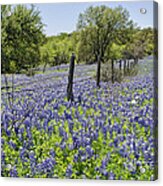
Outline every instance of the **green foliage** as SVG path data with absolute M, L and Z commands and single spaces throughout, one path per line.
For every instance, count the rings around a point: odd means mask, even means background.
M 128 11 L 120 6 L 113 9 L 106 6 L 102 6 L 90 7 L 85 10 L 85 12 L 80 14 L 77 23 L 77 30 L 69 34 L 67 33 L 61 33 L 56 36 L 45 37 L 43 33 L 43 24 L 41 20 L 40 13 L 33 5 L 29 8 L 23 5 L 12 6 L 10 5 L 3 5 L 1 13 L 2 25 L 2 49 L 1 53 L 2 57 L 2 73 L 19 73 L 22 71 L 27 71 L 31 74 L 31 69 L 39 66 L 40 64 L 43 65 L 43 73 L 48 65 L 52 66 L 69 63 L 72 52 L 76 53 L 76 63 L 96 63 L 99 56 L 101 62 L 105 62 L 111 59 L 117 60 L 118 59 L 135 59 L 135 61 L 148 55 L 157 54 L 157 50 L 154 50 L 154 34 L 157 35 L 152 28 L 147 28 L 141 29 L 136 27 L 136 25 L 130 18 Z
M 153 29 L 149 27 L 150 28 L 145 28 L 141 29 L 139 28 L 134 30 L 134 31 L 130 38 L 131 38 L 131 41 L 127 42 L 126 46 L 123 53 L 125 59 L 135 59 L 137 63 L 138 59 L 141 59 L 146 56 L 153 55 L 154 53 L 154 36 Z
M 23 5 L 12 6 L 10 5 L 2 5 L 1 17 L 2 23 L 2 73 L 19 73 L 23 69 L 27 69 L 36 67 L 39 64 L 40 60 L 40 47 L 43 43 L 45 37 L 43 33 L 43 24 L 41 21 L 40 13 L 32 4 L 30 8 L 28 8 Z
M 112 45 L 107 47 L 106 52 L 105 59 L 108 59 L 106 60 L 110 59 L 114 59 L 114 60 L 118 59 L 122 59 L 123 57 L 123 51 L 125 47 L 125 45 L 121 44 L 123 45 L 119 45 L 115 43 L 112 43 Z
M 2 127 L 2 138 L 4 142 L 3 147 L 3 151 L 5 154 L 5 164 L 10 166 L 6 166 L 2 165 L 3 176 L 10 176 L 11 167 L 16 167 L 19 177 L 23 177 L 27 176 L 37 178 L 45 178 L 49 177 L 66 178 L 66 169 L 70 163 L 72 166 L 72 173 L 71 178 L 83 179 L 83 175 L 89 179 L 109 179 L 98 168 L 102 167 L 104 161 L 109 152 L 110 156 L 105 166 L 105 170 L 108 172 L 112 172 L 116 175 L 114 179 L 128 179 L 145 180 L 150 179 L 151 175 L 153 175 L 155 170 L 151 168 L 149 164 L 144 161 L 144 153 L 140 154 L 138 161 L 142 163 L 141 167 L 135 165 L 135 155 L 129 148 L 127 152 L 129 153 L 128 159 L 120 154 L 120 149 L 124 147 L 127 142 L 127 138 L 132 135 L 133 130 L 137 140 L 144 139 L 144 141 L 148 141 L 150 134 L 151 136 L 150 128 L 146 128 L 137 122 L 133 125 L 128 117 L 127 119 L 126 117 L 119 135 L 115 129 L 111 134 L 108 129 L 104 138 L 103 130 L 99 130 L 97 140 L 92 139 L 91 147 L 98 158 L 94 156 L 88 157 L 84 160 L 81 159 L 82 155 L 80 155 L 78 161 L 74 161 L 74 156 L 81 151 L 86 152 L 86 148 L 81 145 L 76 148 L 70 149 L 69 146 L 73 144 L 73 137 L 69 129 L 69 122 L 66 120 L 50 120 L 47 125 L 52 127 L 52 132 L 50 136 L 47 131 L 42 128 L 42 130 L 38 130 L 36 126 L 31 126 L 32 146 L 25 151 L 26 154 L 22 157 L 26 160 L 22 162 L 21 156 L 23 145 L 23 141 L 28 141 L 27 131 L 26 127 L 22 124 L 21 129 L 24 129 L 23 140 L 20 140 L 13 129 L 9 138 Z M 85 120 L 89 120 L 91 115 L 93 116 L 98 112 L 93 108 L 89 108 L 89 110 L 84 111 L 81 105 L 72 107 L 67 109 L 64 105 L 60 105 L 58 112 L 60 116 L 64 116 L 65 108 L 69 115 L 73 109 L 74 114 L 78 109 L 80 117 L 84 115 Z M 55 154 L 55 166 L 50 171 L 51 174 L 42 170 L 37 171 L 37 166 L 45 161 L 45 159 L 51 157 L 50 150 L 54 150 Z M 122 118 L 123 117 L 119 111 L 117 116 L 111 116 L 111 120 L 110 127 L 114 127 L 116 123 L 121 124 Z M 72 118 L 74 126 L 74 131 L 79 132 L 83 127 L 81 122 L 76 119 L 75 115 L 72 115 Z M 60 135 L 60 130 L 58 129 L 62 126 L 64 131 L 68 136 L 65 148 L 61 148 L 60 144 L 63 140 L 63 136 Z M 108 111 L 112 109 L 112 104 L 109 105 L 96 97 L 93 99 L 97 100 L 97 104 L 102 106 L 102 108 L 106 108 Z M 139 107 L 145 108 L 145 106 L 152 106 L 154 101 L 152 97 L 150 100 L 145 99 L 144 101 L 139 104 Z M 37 163 L 32 172 L 32 164 L 29 156 L 32 151 L 34 153 L 34 157 Z M 113 145 L 115 140 L 121 137 L 121 135 L 126 137 L 124 141 L 119 141 L 118 146 Z M 91 118 L 89 125 L 93 128 L 95 118 Z M 108 115 L 104 121 L 104 126 L 108 126 Z M 144 90 L 138 89 L 139 95 L 144 95 Z M 16 144 L 16 148 L 12 148 L 8 142 Z M 132 174 L 132 170 L 128 168 L 132 166 L 133 170 L 136 169 L 136 174 Z M 118 94 L 122 95 L 122 91 L 123 90 L 118 90 Z M 143 174 L 141 171 L 142 167 L 146 170 Z M 43 126 L 44 120 L 39 124 Z M 89 131 L 87 127 L 85 134 Z M 128 89 L 122 89 L 127 92 L 128 92 Z M 98 91 L 97 89 L 92 91 Z
M 104 61 L 104 57 L 106 53 L 106 51 L 108 52 L 107 48 L 111 46 L 113 42 L 117 43 L 118 44 L 123 44 L 128 41 L 126 36 L 127 36 L 126 32 L 127 32 L 134 27 L 133 23 L 129 18 L 129 14 L 127 10 L 119 6 L 119 7 L 112 9 L 108 7 L 104 6 L 100 6 L 94 7 L 91 6 L 83 13 L 79 15 L 79 18 L 77 26 L 81 34 L 80 35 L 80 46 L 79 53 L 83 52 L 80 58 L 83 56 L 83 60 L 85 60 L 89 59 L 95 61 L 96 61 L 99 56 L 101 61 Z
M 75 51 L 75 40 L 74 42 L 76 36 L 75 33 L 70 34 L 64 33 L 62 33 L 56 36 L 47 37 L 47 41 L 41 49 L 42 55 L 42 63 L 44 64 L 46 63 L 52 66 L 69 63 L 70 57 L 73 51 Z

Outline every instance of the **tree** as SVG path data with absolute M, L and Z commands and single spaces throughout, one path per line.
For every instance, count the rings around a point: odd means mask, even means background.
M 89 44 L 89 43 L 87 42 L 92 40 L 92 34 L 94 33 L 90 34 L 91 30 L 91 28 L 87 28 L 86 30 L 79 32 L 80 36 L 79 37 L 78 49 L 77 51 L 78 57 L 81 63 L 82 62 L 83 62 L 87 64 L 93 63 L 97 62 L 98 58 L 98 56 L 95 51 L 96 46 L 94 45 Z
M 109 46 L 108 50 L 109 52 L 108 57 L 109 55 L 109 59 L 111 59 L 111 66 L 112 72 L 111 70 L 112 74 L 112 83 L 114 83 L 114 74 L 115 76 L 114 71 L 114 63 L 117 62 L 115 63 L 119 62 L 119 66 L 120 76 L 122 75 L 121 72 L 122 66 L 122 62 L 121 60 L 123 55 L 123 51 L 125 47 L 125 45 L 121 44 L 123 45 L 119 45 L 114 43 L 110 46 Z
M 33 68 L 39 64 L 40 60 L 40 46 L 43 44 L 45 37 L 43 33 L 43 24 L 41 21 L 41 17 L 39 16 L 40 12 L 32 5 L 31 5 L 30 9 L 23 5 L 18 5 L 13 7 L 10 5 L 2 5 L 1 17 L 2 23 L 2 73 L 20 73 L 22 69 L 28 70 L 29 68 Z
M 41 50 L 41 62 L 43 65 L 43 74 L 45 72 L 46 68 L 47 65 L 50 64 L 53 59 L 53 56 L 51 54 L 51 49 L 47 47 L 45 48 L 46 47 L 42 47 Z
M 133 33 L 129 42 L 127 42 L 126 47 L 124 50 L 124 58 L 127 59 L 134 59 L 135 63 L 136 64 L 137 64 L 139 59 L 141 59 L 146 56 L 152 55 L 154 51 L 154 33 L 153 29 L 149 27 L 150 28 L 145 28 L 141 29 L 139 28 L 135 29 Z
M 129 15 L 128 11 L 120 6 L 116 8 L 112 9 L 108 7 L 104 6 L 100 6 L 94 7 L 91 6 L 83 13 L 80 14 L 77 26 L 78 30 L 81 31 L 81 40 L 86 42 L 85 43 L 87 44 L 80 47 L 84 47 L 83 48 L 87 46 L 89 48 L 88 52 L 92 51 L 91 52 L 92 57 L 95 61 L 99 60 L 98 65 L 99 66 L 100 66 L 101 61 L 104 62 L 104 57 L 108 46 L 110 46 L 113 42 L 118 43 L 122 42 L 126 42 L 126 31 L 132 29 L 134 25 L 133 26 L 133 21 L 129 20 Z M 97 68 L 97 76 L 99 76 L 100 72 L 100 67 L 98 67 Z M 99 86 L 99 82 L 97 82 L 97 86 Z
M 50 66 L 54 66 L 59 65 L 65 63 L 63 64 L 69 63 L 70 56 L 73 51 L 75 51 L 75 44 L 73 42 L 73 33 L 69 34 L 65 33 L 60 33 L 59 35 L 55 36 L 53 36 L 47 37 L 47 42 L 41 47 L 42 55 L 43 56 L 47 56 L 48 58 L 48 60 L 47 60 Z M 45 64 L 45 60 L 42 60 L 42 63 Z M 47 54 L 47 49 L 48 51 L 48 57 Z

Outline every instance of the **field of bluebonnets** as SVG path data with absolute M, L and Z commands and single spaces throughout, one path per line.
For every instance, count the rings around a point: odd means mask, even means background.
M 68 66 L 57 67 L 48 69 L 45 74 L 38 73 L 33 77 L 28 77 L 25 75 L 15 75 L 14 83 L 15 87 L 14 95 L 12 96 L 13 104 L 11 108 L 7 98 L 11 93 L 7 94 L 5 90 L 2 90 L 1 117 L 2 121 L 1 128 L 1 140 L 2 150 L 1 157 L 2 176 L 18 177 L 53 178 L 106 179 L 154 180 L 155 176 L 157 159 L 155 155 L 155 149 L 156 139 L 154 133 L 156 125 L 153 118 L 153 112 L 154 94 L 152 66 L 153 62 L 152 58 L 147 58 L 139 63 L 139 74 L 134 77 L 126 77 L 122 84 L 107 82 L 108 83 L 101 82 L 101 88 L 97 89 L 95 80 L 91 78 L 96 69 L 96 65 L 77 65 L 75 68 L 74 85 L 73 89 L 74 93 L 74 102 L 68 102 L 66 96 L 66 91 Z M 2 87 L 4 83 L 4 78 L 2 75 Z M 11 82 L 11 76 L 7 77 Z

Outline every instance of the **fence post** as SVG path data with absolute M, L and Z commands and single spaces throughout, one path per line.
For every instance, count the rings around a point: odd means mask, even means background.
M 113 58 L 111 62 L 112 72 L 112 83 L 114 83 L 114 62 Z
M 76 54 L 72 53 L 72 57 L 71 55 L 69 70 L 68 79 L 67 94 L 67 96 L 68 102 L 69 100 L 73 101 L 73 77 L 75 62 L 74 64 L 75 59 L 75 55 Z
M 126 58 L 124 61 L 124 75 L 126 75 Z
M 98 56 L 97 67 L 97 80 L 96 84 L 98 88 L 99 87 L 100 89 L 100 73 L 101 65 L 100 56 Z
M 130 70 L 130 60 L 128 58 L 127 69 L 128 73 Z
M 122 66 L 122 60 L 119 60 L 119 69 L 121 72 Z

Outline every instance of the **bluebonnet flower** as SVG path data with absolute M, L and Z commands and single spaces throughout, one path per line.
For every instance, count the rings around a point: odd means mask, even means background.
M 73 173 L 72 169 L 72 165 L 70 163 L 67 167 L 66 172 L 66 177 L 71 178 L 72 173 Z
M 102 174 L 106 177 L 108 177 L 109 174 L 107 170 L 103 169 Z
M 78 102 L 81 103 L 82 100 L 81 95 L 80 93 L 77 98 L 78 98 Z
M 72 134 L 73 133 L 74 123 L 70 120 L 68 120 L 69 130 L 70 133 Z
M 93 156 L 94 152 L 94 151 L 88 144 L 86 147 L 86 151 L 89 158 L 91 158 Z
M 5 153 L 4 151 L 1 151 L 1 165 L 5 165 L 5 156 L 6 158 Z
M 8 128 L 6 131 L 7 136 L 10 137 L 11 136 L 11 132 Z
M 78 154 L 75 154 L 74 157 L 73 161 L 76 163 L 78 162 L 79 158 Z
M 24 90 L 30 90 L 30 94 L 28 91 L 17 94 L 19 100 L 18 107 L 13 107 L 15 111 L 13 115 L 11 113 L 11 109 L 7 106 L 6 99 L 2 99 L 2 105 L 6 111 L 5 116 L 2 117 L 2 129 L 6 139 L 5 144 L 2 144 L 2 149 L 6 144 L 15 147 L 9 140 L 8 136 L 16 133 L 22 147 L 19 152 L 23 166 L 25 167 L 25 161 L 31 164 L 32 168 L 35 163 L 35 167 L 30 174 L 26 174 L 26 177 L 31 177 L 35 175 L 40 176 L 43 174 L 47 177 L 59 177 L 54 171 L 55 153 L 54 151 L 55 147 L 61 147 L 64 151 L 66 147 L 68 147 L 64 153 L 67 157 L 70 151 L 71 157 L 77 165 L 81 160 L 86 162 L 90 158 L 96 161 L 94 163 L 100 159 L 101 163 L 100 167 L 95 168 L 97 178 L 118 179 L 124 178 L 123 176 L 115 175 L 112 171 L 108 173 L 107 166 L 112 158 L 111 153 L 118 153 L 119 158 L 125 158 L 125 163 L 124 168 L 131 172 L 130 179 L 137 170 L 138 176 L 142 174 L 138 168 L 143 167 L 146 160 L 152 176 L 156 160 L 155 154 L 151 154 L 156 147 L 153 135 L 154 128 L 158 123 L 153 121 L 153 104 L 144 102 L 148 99 L 153 98 L 151 91 L 153 91 L 151 78 L 145 78 L 141 79 L 136 77 L 131 79 L 131 81 L 120 84 L 115 83 L 112 87 L 111 81 L 106 83 L 101 82 L 101 90 L 96 90 L 96 83 L 94 80 L 82 82 L 78 84 L 74 84 L 74 95 L 79 102 L 78 94 L 82 97 L 82 102 L 80 105 L 84 111 L 81 115 L 77 110 L 79 104 L 65 101 L 65 95 L 66 87 L 55 88 L 59 85 L 55 80 L 52 82 L 48 80 L 45 84 L 39 84 L 31 85 Z M 54 129 L 57 136 L 59 131 L 58 141 L 49 145 L 49 158 L 46 158 L 40 163 L 37 162 L 35 155 L 29 153 L 29 149 L 38 148 L 37 146 L 33 146 L 32 143 L 36 144 L 33 135 L 33 129 L 39 130 L 44 129 L 51 143 L 51 137 Z M 23 117 L 27 117 L 25 122 L 18 130 L 17 125 L 14 126 L 14 130 L 11 131 L 9 127 L 12 122 L 12 119 L 18 119 Z M 101 154 L 104 151 L 99 151 L 105 146 L 112 151 L 106 155 L 107 151 L 105 151 L 105 156 Z M 58 110 L 60 105 L 66 106 L 67 110 L 63 113 Z M 100 149 L 96 151 L 96 146 L 91 144 L 97 139 L 99 144 Z M 77 170 L 74 174 L 78 177 L 84 177 L 83 173 Z M 71 165 L 67 167 L 67 177 L 71 176 Z M 8 154 L 5 150 L 2 159 L 4 165 L 5 163 L 5 155 L 7 158 Z M 55 120 L 56 126 L 47 122 L 53 118 Z M 25 111 L 34 105 L 35 103 L 35 108 L 26 113 Z M 87 115 L 87 108 L 95 110 L 91 113 Z M 38 158 L 39 162 L 45 157 L 46 152 L 42 156 Z M 74 109 L 76 110 L 74 118 L 70 113 Z M 104 93 L 108 94 L 106 99 L 102 96 Z M 43 75 L 39 76 L 37 74 L 37 78 L 42 78 Z M 27 81 L 31 80 L 31 78 L 26 78 Z M 64 77 L 61 82 L 65 83 Z M 120 94 L 123 89 L 124 95 Z M 29 97 L 32 98 L 33 102 L 29 100 Z M 41 85 L 42 89 L 37 90 Z M 130 158 L 130 154 L 135 157 Z M 108 142 L 106 139 L 108 133 Z M 138 89 L 142 90 L 138 93 Z M 116 121 L 119 117 L 120 121 Z M 27 132 L 27 136 L 23 135 Z M 67 132 L 67 127 L 70 129 Z M 72 138 L 70 143 L 69 138 Z M 40 96 L 38 98 L 38 91 Z M 63 122 L 62 126 L 59 124 Z M 68 127 L 66 124 L 68 121 Z M 126 126 L 124 128 L 124 122 Z M 143 174 L 146 174 L 146 170 Z M 131 134 L 132 132 L 136 135 Z
M 29 140 L 33 138 L 32 137 L 31 128 L 27 127 L 26 129 L 27 135 L 27 137 Z
M 59 129 L 59 134 L 62 138 L 64 135 L 64 130 L 62 126 L 60 126 Z
M 87 157 L 86 158 L 86 154 L 83 154 L 81 157 L 81 161 L 86 161 Z
M 18 177 L 18 173 L 16 169 L 16 166 L 15 166 L 11 168 L 10 171 L 10 177 Z
M 85 138 L 85 146 L 87 146 L 91 145 L 91 141 L 90 138 L 89 138 L 85 136 L 84 140 Z
M 66 147 L 66 142 L 64 142 L 60 144 L 60 147 L 63 151 Z
M 23 135 L 24 131 L 24 128 L 22 127 L 20 128 L 19 129 L 18 133 L 22 135 Z
M 54 130 L 53 126 L 49 126 L 48 129 L 48 134 L 51 136 L 52 135 Z
M 48 119 L 44 119 L 43 127 L 46 132 L 48 128 Z
M 36 162 L 35 153 L 32 151 L 30 151 L 29 156 L 30 162 L 31 172 L 34 173 L 35 171 Z
M 4 145 L 5 141 L 1 136 L 1 149 L 3 145 Z
M 114 180 L 115 178 L 115 174 L 112 172 L 109 173 L 109 178 L 110 180 Z
M 30 129 L 31 125 L 30 119 L 31 118 L 27 117 L 24 122 L 26 128 L 29 127 Z
M 19 133 L 19 128 L 15 126 L 14 129 L 17 136 Z
M 142 162 L 141 161 L 137 161 L 136 164 L 136 166 L 141 166 L 142 164 Z
M 96 178 L 97 179 L 99 180 L 100 178 L 101 177 L 97 175 Z
M 100 170 L 100 168 L 99 167 L 95 167 L 95 170 L 96 172 Z
M 16 144 L 11 140 L 8 142 L 10 146 L 14 149 L 16 149 Z
M 103 169 L 106 168 L 106 167 L 108 163 L 108 159 L 106 158 L 105 157 L 102 161 L 101 166 Z
M 74 145 L 73 144 L 69 144 L 69 146 L 68 144 L 69 150 L 73 150 L 74 149 Z
M 50 152 L 51 157 L 55 158 L 53 157 L 55 157 L 55 153 L 54 149 L 51 149 Z
M 107 137 L 107 127 L 105 126 L 104 127 L 103 125 L 102 130 L 105 140 Z
M 21 147 L 20 150 L 20 154 L 19 154 L 22 162 L 27 162 L 27 157 L 26 159 L 27 153 L 27 152 L 25 148 Z
M 117 147 L 118 145 L 118 138 L 115 138 L 113 144 L 114 142 L 114 146 Z
M 71 114 L 68 114 L 65 110 L 64 113 L 66 120 L 72 120 L 72 118 Z
M 37 172 L 42 173 L 46 174 L 45 173 L 52 175 L 49 173 L 53 172 L 55 164 L 56 164 L 55 160 L 52 158 L 47 158 L 41 163 L 37 164 L 36 168 Z

